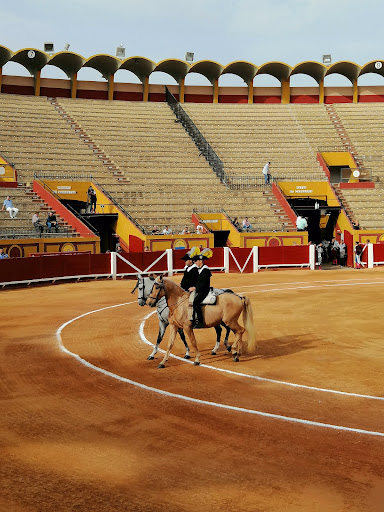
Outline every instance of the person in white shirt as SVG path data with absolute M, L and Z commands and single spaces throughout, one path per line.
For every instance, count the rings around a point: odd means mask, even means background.
M 265 180 L 265 184 L 269 184 L 270 182 L 270 170 L 269 170 L 271 162 L 267 162 L 264 167 L 262 172 L 264 176 Z
M 172 234 L 172 230 L 168 227 L 170 226 L 165 226 L 164 231 L 163 229 L 163 234 L 166 235 L 170 235 Z

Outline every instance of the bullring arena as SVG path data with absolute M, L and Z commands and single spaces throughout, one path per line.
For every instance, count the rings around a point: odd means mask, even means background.
M 384 139 L 383 135 L 384 85 L 366 85 L 366 78 L 384 78 L 384 59 L 359 64 L 349 61 L 304 61 L 293 66 L 277 61 L 256 64 L 242 60 L 224 64 L 211 60 L 192 61 L 170 58 L 156 62 L 146 57 L 99 54 L 88 57 L 68 50 L 69 42 L 63 51 L 0 47 L 0 289 L 0 512 L 384 512 L 384 401 L 382 304 L 384 297 Z M 138 275 L 163 274 L 180 284 L 185 254 L 193 249 L 213 253 L 208 263 L 214 288 L 228 288 L 251 300 L 258 347 L 254 353 L 242 353 L 237 363 L 221 342 L 219 353 L 211 354 L 216 338 L 214 329 L 195 330 L 201 357 L 199 366 L 184 358 L 184 346 L 178 337 L 164 369 L 158 367 L 167 345 L 168 331 L 154 360 L 149 360 L 159 329 L 156 309 L 140 306 L 134 290 Z M 167 85 L 158 85 L 152 75 L 165 73 Z M 226 86 L 226 75 L 234 75 L 238 85 Z M 344 85 L 332 85 L 332 75 L 341 75 Z M 99 80 L 86 80 L 87 71 L 100 74 Z M 192 85 L 194 72 L 205 85 Z M 24 69 L 21 76 L 11 74 L 16 65 Z M 309 86 L 299 86 L 300 74 Z
M 222 345 L 216 357 L 211 355 L 215 337 L 213 329 L 196 331 L 202 365 L 198 367 L 183 359 L 184 349 L 179 337 L 165 370 L 156 368 L 161 355 L 160 351 L 153 362 L 147 360 L 157 335 L 158 324 L 154 309 L 138 306 L 137 296 L 130 295 L 136 281 L 125 279 L 81 282 L 2 291 L 1 321 L 1 409 L 0 424 L 1 448 L 0 509 L 16 512 L 44 511 L 222 511 L 382 511 L 384 502 L 383 475 L 384 466 L 382 304 L 384 297 L 384 269 L 377 268 L 360 271 L 349 269 L 319 272 L 295 270 L 252 274 L 214 274 L 213 284 L 248 296 L 252 301 L 258 344 L 256 355 L 244 356 L 235 364 Z

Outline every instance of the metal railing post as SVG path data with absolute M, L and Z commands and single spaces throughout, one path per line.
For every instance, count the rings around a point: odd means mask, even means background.
M 224 247 L 224 271 L 225 273 L 229 273 L 229 247 Z
M 173 254 L 172 249 L 166 249 L 167 257 L 167 263 L 168 275 L 169 277 L 173 276 Z
M 117 253 L 115 252 L 111 252 L 111 275 L 113 280 L 116 280 L 117 268 Z

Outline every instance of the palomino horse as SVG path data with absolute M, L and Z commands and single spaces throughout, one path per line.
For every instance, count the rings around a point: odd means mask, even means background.
M 166 329 L 169 324 L 169 308 L 168 308 L 165 296 L 163 296 L 157 303 L 157 313 L 159 324 L 159 330 L 155 347 L 150 355 L 147 359 L 149 360 L 153 360 L 158 351 L 158 348 L 164 336 Z M 138 288 L 138 303 L 140 306 L 144 306 L 149 295 L 150 295 L 155 278 L 153 276 L 145 277 L 138 275 L 138 279 L 135 288 L 131 291 L 132 295 Z M 220 325 L 215 326 L 217 340 L 215 346 L 212 350 L 212 355 L 216 355 L 219 348 L 222 329 Z M 183 329 L 179 328 L 178 331 L 186 350 L 185 359 L 190 359 L 190 353 L 188 344 L 187 344 Z M 224 341 L 225 346 L 230 353 L 231 347 L 228 342 L 230 330 L 229 328 L 225 326 L 227 331 Z
M 206 328 L 217 326 L 223 321 L 234 333 L 236 338 L 232 347 L 233 361 L 239 361 L 239 357 L 243 344 L 242 336 L 245 330 L 248 336 L 247 343 L 247 349 L 248 353 L 253 353 L 256 347 L 256 335 L 253 320 L 253 313 L 250 300 L 246 297 L 241 297 L 232 293 L 225 293 L 218 296 L 215 305 L 203 306 L 202 311 L 203 311 L 204 323 Z M 147 300 L 147 304 L 154 307 L 161 298 L 165 296 L 170 311 L 169 322 L 171 331 L 166 354 L 158 367 L 164 368 L 175 340 L 177 329 L 182 327 L 196 352 L 194 365 L 200 365 L 200 353 L 198 349 L 195 336 L 192 327 L 192 323 L 188 318 L 188 305 L 189 293 L 184 291 L 181 287 L 169 279 L 160 276 L 155 279 L 151 293 Z M 245 328 L 238 323 L 238 318 L 242 312 Z

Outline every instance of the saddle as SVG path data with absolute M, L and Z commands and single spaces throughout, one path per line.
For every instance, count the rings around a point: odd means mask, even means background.
M 217 297 L 218 296 L 224 293 L 235 293 L 229 289 L 219 289 L 211 287 L 209 292 L 203 301 L 202 301 L 201 305 L 215 305 Z M 195 291 L 190 293 L 188 307 L 188 318 L 191 322 L 193 319 L 193 303 L 196 293 Z

